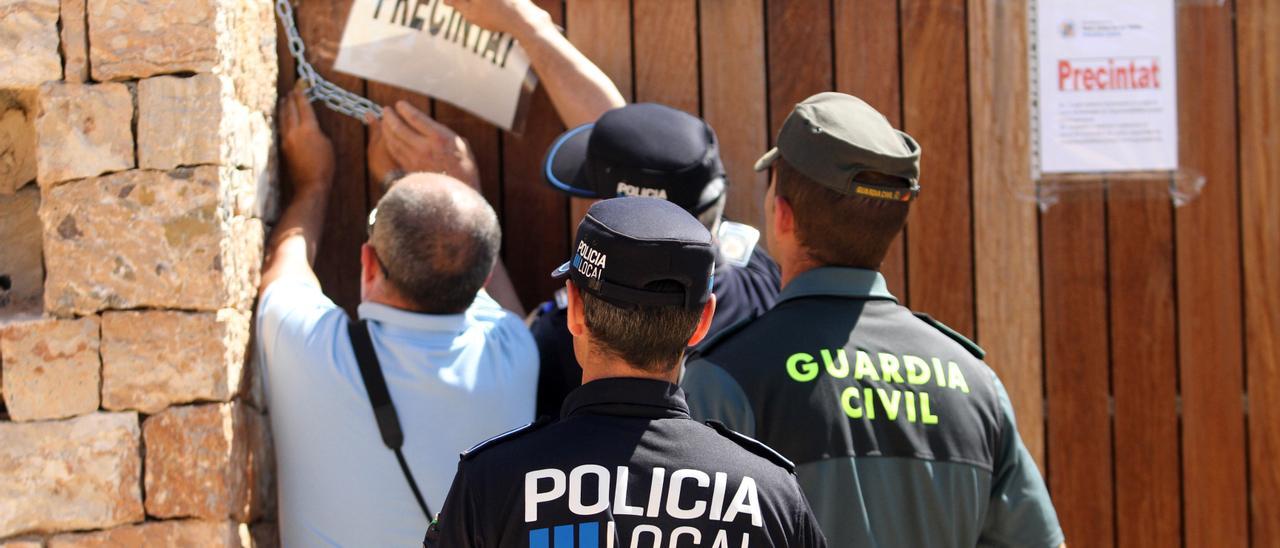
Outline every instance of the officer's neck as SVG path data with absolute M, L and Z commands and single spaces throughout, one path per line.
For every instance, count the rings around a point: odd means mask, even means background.
M 672 367 L 666 372 L 657 372 L 637 367 L 613 356 L 605 355 L 595 352 L 590 352 L 587 360 L 581 362 L 583 372 L 582 379 L 583 384 L 596 380 L 611 378 L 639 378 L 663 381 L 674 384 L 678 383 L 679 377 L 679 367 Z
M 825 266 L 823 263 L 813 258 L 806 253 L 802 252 L 791 254 L 783 258 L 779 262 L 779 266 L 781 273 L 781 287 L 785 288 L 791 281 L 800 275 L 811 270 Z

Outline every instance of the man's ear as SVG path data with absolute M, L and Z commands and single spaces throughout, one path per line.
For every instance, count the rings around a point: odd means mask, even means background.
M 779 235 L 789 235 L 794 234 L 796 228 L 794 211 L 789 202 L 785 197 L 779 196 L 775 193 L 773 196 L 773 217 L 771 220 Z
M 363 285 L 370 286 L 381 274 L 379 264 L 375 249 L 367 243 L 361 245 L 361 274 Z
M 567 288 L 566 292 L 567 302 L 567 327 L 573 337 L 581 337 L 586 334 L 585 317 L 583 302 L 576 286 L 572 281 L 566 281 Z
M 696 345 L 702 341 L 706 336 L 712 324 L 716 306 L 716 297 L 713 292 L 704 306 L 702 312 L 699 322 L 694 332 L 685 346 L 691 347 Z

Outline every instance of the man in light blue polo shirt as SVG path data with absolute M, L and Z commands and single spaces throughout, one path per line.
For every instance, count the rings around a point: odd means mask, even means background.
M 360 319 L 367 320 L 374 349 L 404 433 L 403 455 L 428 506 L 438 511 L 453 479 L 458 454 L 480 441 L 532 421 L 538 368 L 536 344 L 518 316 L 504 309 L 481 287 L 496 269 L 500 232 L 495 212 L 475 189 L 449 176 L 414 173 L 397 181 L 380 201 L 359 259 L 362 265 Z M 324 295 L 311 268 L 335 171 L 332 145 L 320 130 L 307 99 L 295 92 L 281 104 L 282 151 L 294 185 L 294 194 L 269 241 L 256 324 L 277 456 L 281 537 L 286 546 L 410 546 L 419 544 L 428 524 L 393 453 L 382 441 L 349 336 L 347 314 Z

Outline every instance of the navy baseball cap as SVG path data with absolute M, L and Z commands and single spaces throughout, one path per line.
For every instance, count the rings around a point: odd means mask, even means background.
M 655 103 L 637 103 L 617 108 L 604 113 L 597 122 L 573 128 L 556 139 L 544 160 L 544 177 L 552 187 L 576 197 L 591 198 L 611 198 L 621 196 L 639 196 L 665 199 L 697 215 L 716 203 L 727 187 L 715 133 L 705 121 L 679 110 Z
M 612 304 L 623 307 L 677 305 L 692 309 L 704 306 L 711 294 L 715 256 L 710 232 L 688 212 L 668 201 L 653 198 L 625 197 L 600 201 L 592 206 L 578 226 L 572 258 L 553 272 L 552 277 L 558 279 L 570 278 L 579 288 Z

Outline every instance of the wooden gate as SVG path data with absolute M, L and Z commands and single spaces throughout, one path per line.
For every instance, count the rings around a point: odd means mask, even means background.
M 1045 472 L 1070 544 L 1077 546 L 1280 546 L 1280 467 L 1270 461 L 1280 449 L 1280 165 L 1280 5 L 1272 0 L 1185 1 L 1178 9 L 1181 164 L 1205 177 L 1204 191 L 1188 205 L 1174 208 L 1161 184 L 1114 184 L 1071 193 L 1044 213 L 1030 199 L 1025 0 L 544 0 L 539 2 L 631 100 L 662 102 L 703 116 L 717 129 L 732 185 L 728 215 L 761 226 L 765 177 L 750 170 L 793 104 L 818 90 L 839 90 L 863 97 L 923 144 L 922 197 L 884 269 L 893 291 L 915 309 L 925 311 L 980 341 L 1013 397 L 1023 438 Z M 537 169 L 551 140 L 563 130 L 545 94 L 537 93 L 524 135 L 508 135 L 449 105 L 331 71 L 349 1 L 300 0 L 295 11 L 316 67 L 332 81 L 384 104 L 406 98 L 470 139 L 482 171 L 483 188 L 505 225 L 504 257 L 526 307 L 545 299 L 557 285 L 546 275 L 564 259 L 577 214 L 569 200 L 545 187 Z M 353 120 L 322 111 L 321 121 L 339 149 L 338 180 L 317 268 L 327 291 L 349 309 L 358 301 L 358 254 L 366 212 L 377 197 L 364 168 L 365 129 Z M 281 90 L 293 85 L 293 65 L 281 47 Z

